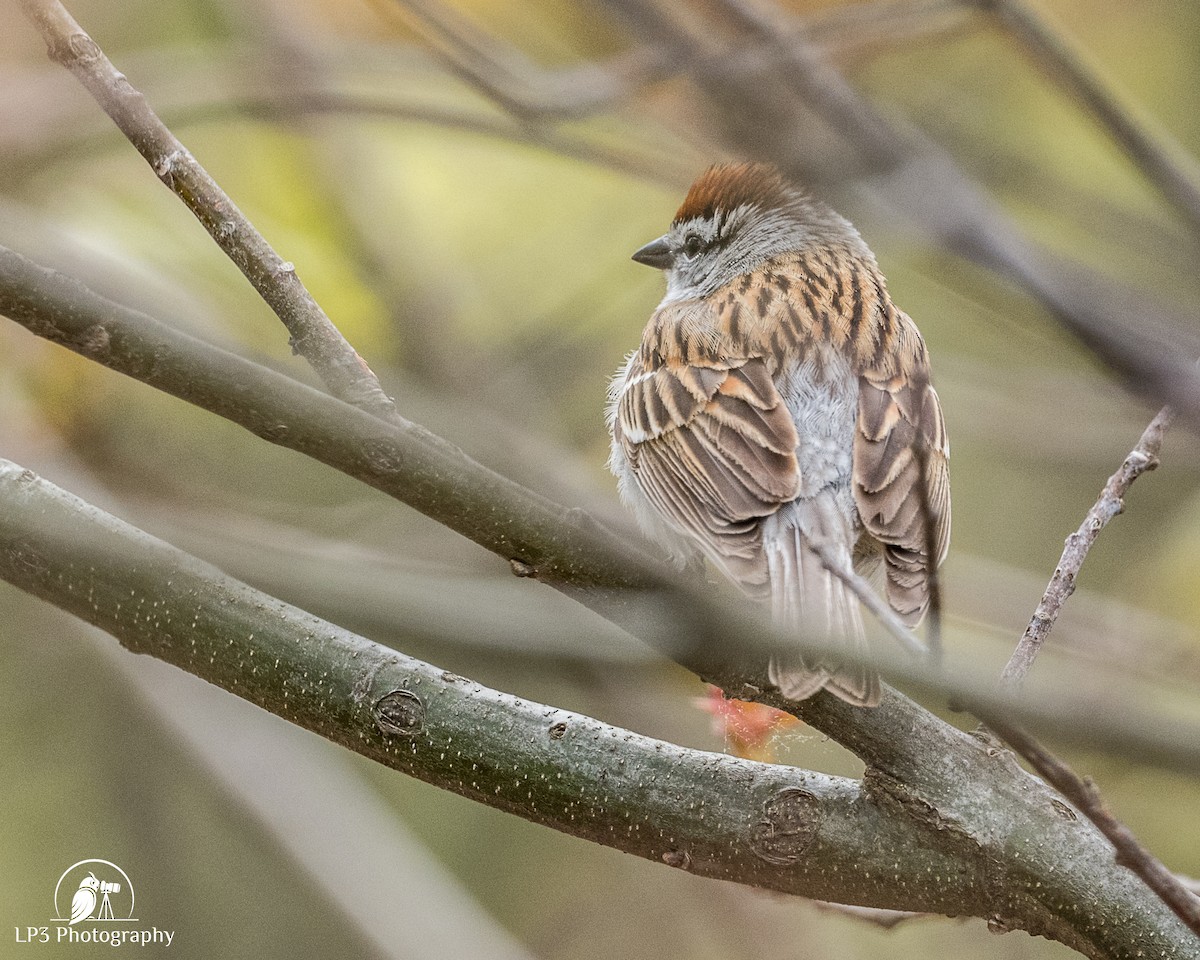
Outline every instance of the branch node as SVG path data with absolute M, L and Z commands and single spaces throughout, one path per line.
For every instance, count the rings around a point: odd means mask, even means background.
M 174 174 L 176 167 L 184 157 L 183 151 L 176 149 L 160 155 L 152 164 L 152 168 L 157 177 L 168 187 L 172 187 L 174 182 Z
M 396 689 L 382 696 L 372 707 L 372 715 L 377 727 L 386 736 L 397 736 L 409 739 L 414 738 L 424 729 L 426 709 L 422 700 L 410 691 L 402 689 Z
M 519 558 L 514 557 L 509 560 L 510 565 L 513 575 L 519 578 L 537 578 L 538 572 L 535 566 Z
M 1013 928 L 1005 919 L 997 915 L 994 915 L 987 918 L 987 928 L 990 933 L 1000 935 L 1011 932 Z
M 763 806 L 763 818 L 754 827 L 751 834 L 750 845 L 754 854 L 765 862 L 779 866 L 789 866 L 798 862 L 817 835 L 821 809 L 816 797 L 807 791 L 799 788 L 785 788 L 767 800 Z
M 1062 801 L 1056 798 L 1051 798 L 1050 802 L 1052 807 L 1057 814 L 1065 820 L 1074 821 L 1078 821 L 1078 816 L 1071 807 Z
M 55 44 L 48 47 L 51 59 L 67 67 L 73 59 L 86 63 L 93 63 L 103 56 L 98 45 L 87 33 L 79 32 L 69 36 L 63 45 Z

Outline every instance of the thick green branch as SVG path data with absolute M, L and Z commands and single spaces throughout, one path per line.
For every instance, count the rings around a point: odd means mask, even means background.
M 1082 778 L 1021 729 L 993 720 L 991 729 L 1031 765 L 1047 783 L 1051 784 L 1097 827 L 1111 841 L 1116 853 L 1116 861 L 1136 873 L 1186 924 L 1196 938 L 1200 938 L 1200 898 L 1188 888 L 1186 881 L 1172 874 L 1124 824 L 1117 820 L 1104 804 L 1096 787 L 1090 780 Z
M 1113 863 L 1108 842 L 1085 821 L 1078 819 L 1043 785 L 983 746 L 925 762 L 958 786 L 954 801 L 932 807 L 922 791 L 884 771 L 870 767 L 862 783 L 677 747 L 486 688 L 365 640 L 253 589 L 5 461 L 0 462 L 0 577 L 114 634 L 131 650 L 161 658 L 365 756 L 465 796 L 571 834 L 703 875 L 824 899 L 879 907 L 986 916 L 994 923 L 1057 939 L 1092 957 L 1200 957 L 1200 945 L 1137 879 Z
M 683 748 L 630 733 L 592 719 L 497 692 L 364 639 L 268 596 L 97 509 L 9 462 L 0 460 L 0 576 L 114 635 L 129 649 L 165 660 L 291 721 L 381 763 L 456 793 L 570 834 L 704 875 L 823 899 L 980 916 L 989 908 L 983 863 L 964 861 L 956 845 L 921 833 L 900 807 L 868 796 L 856 781 Z

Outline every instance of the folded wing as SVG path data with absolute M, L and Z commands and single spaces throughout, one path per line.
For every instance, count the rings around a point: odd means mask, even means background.
M 765 593 L 766 573 L 759 522 L 797 495 L 800 477 L 795 455 L 797 431 L 762 358 L 685 362 L 668 360 L 648 370 L 642 361 L 635 361 L 618 401 L 615 432 L 647 498 L 678 530 L 695 538 L 712 561 L 750 593 Z
M 884 544 L 888 601 L 907 625 L 914 626 L 922 619 L 930 603 L 929 574 L 945 557 L 949 545 L 951 510 L 948 473 L 949 447 L 938 395 L 929 381 L 929 366 L 925 347 L 911 320 L 901 314 L 898 320 L 903 326 L 900 350 L 887 369 L 868 369 L 860 375 L 859 412 L 854 455 L 854 481 L 856 501 L 866 530 Z

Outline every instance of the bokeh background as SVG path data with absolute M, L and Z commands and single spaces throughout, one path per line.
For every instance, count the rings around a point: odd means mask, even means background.
M 298 273 L 410 416 L 529 486 L 624 523 L 605 467 L 604 388 L 661 294 L 661 276 L 628 261 L 633 249 L 663 232 L 689 179 L 733 150 L 714 131 L 707 101 L 666 65 L 646 65 L 644 36 L 593 0 L 458 0 L 449 8 L 496 58 L 506 97 L 559 105 L 557 116 L 505 108 L 447 56 L 446 40 L 395 0 L 73 0 L 68 7 Z M 921 920 L 887 931 L 806 903 L 699 879 L 529 825 L 371 765 L 170 668 L 144 661 L 55 609 L 0 583 L 0 944 L 16 926 L 47 923 L 58 874 L 86 856 L 116 861 L 133 877 L 142 920 L 177 932 L 169 957 L 421 957 L 656 958 L 1067 957 L 1068 949 L 1019 934 L 989 936 L 982 921 Z M 386 644 L 493 686 L 693 747 L 734 749 L 703 708 L 699 681 L 547 589 L 512 577 L 503 562 L 377 493 L 0 322 L 0 454 L 267 591 Z M 949 655 L 1002 667 L 1072 531 L 1155 410 L 1127 392 L 1014 283 L 969 263 L 865 199 L 865 187 L 849 177 L 813 186 L 855 220 L 929 344 L 953 446 L 954 535 L 946 582 Z M 915 125 L 946 149 L 1032 238 L 1186 317 L 1196 314 L 1198 239 L 1093 122 L 988 21 L 963 3 L 907 3 L 920 17 L 879 30 L 860 5 L 792 0 L 778 9 L 817 30 L 821 52 L 882 110 Z M 13 5 L 0 6 L 0 243 L 79 277 L 104 294 L 311 382 L 277 320 L 67 72 L 47 61 L 43 43 Z M 1038 672 L 1071 674 L 1098 698 L 1147 697 L 1194 703 L 1199 679 L 1200 447 L 1180 428 L 1094 551 Z M 1141 116 L 1176 141 L 1184 161 L 1200 152 L 1200 7 L 1188 0 L 1039 0 L 1036 7 L 1073 38 Z M 1174 870 L 1200 875 L 1196 783 L 1116 758 L 1076 750 L 1068 757 L 1098 780 L 1112 806 Z M 856 760 L 811 731 L 789 726 L 769 746 L 777 760 L 855 776 Z M 627 78 L 624 90 L 607 99 L 598 65 Z M 1198 342 L 1196 324 L 1171 331 L 1184 351 Z

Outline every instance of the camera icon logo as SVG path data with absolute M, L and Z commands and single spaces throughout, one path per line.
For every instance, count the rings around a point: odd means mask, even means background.
M 126 922 L 135 920 L 133 913 L 135 898 L 132 884 L 127 874 L 117 865 L 106 860 L 92 859 L 78 862 L 65 870 L 56 886 L 54 895 L 56 918 L 73 926 L 86 920 Z

